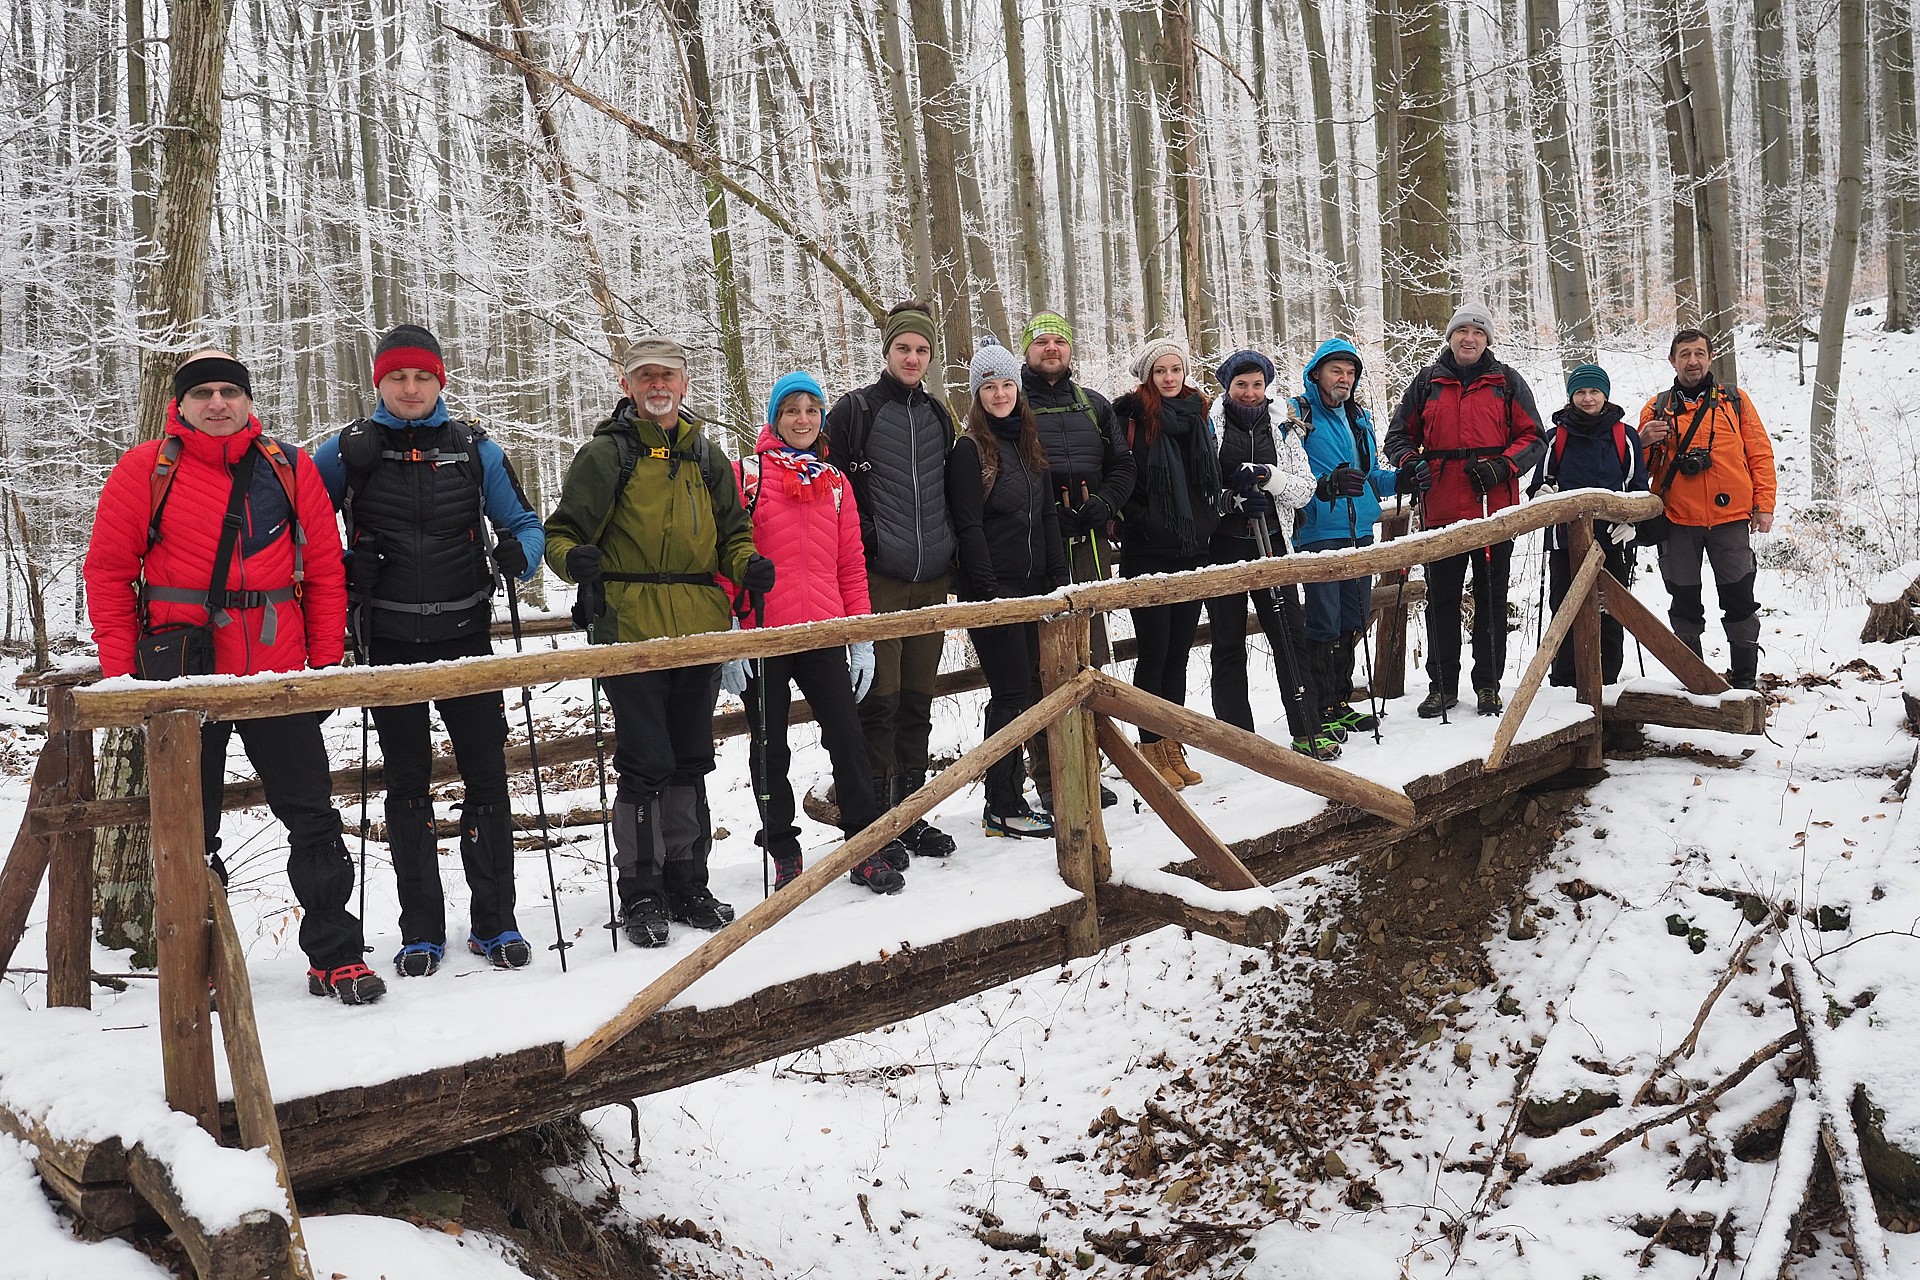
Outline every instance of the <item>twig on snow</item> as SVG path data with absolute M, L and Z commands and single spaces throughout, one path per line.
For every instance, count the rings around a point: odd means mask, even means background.
M 1697 1047 L 1698 1038 L 1705 1022 L 1718 999 L 1744 969 L 1751 954 L 1761 941 L 1772 934 L 1786 919 L 1786 910 L 1776 903 L 1764 921 L 1735 950 L 1718 982 L 1703 1002 L 1686 1037 L 1670 1052 L 1657 1063 L 1633 1098 L 1633 1106 L 1644 1105 L 1657 1083 L 1682 1057 L 1690 1057 Z

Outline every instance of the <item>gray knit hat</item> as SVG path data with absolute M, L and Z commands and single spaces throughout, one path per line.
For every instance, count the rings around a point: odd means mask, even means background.
M 1020 377 L 1020 363 L 1018 357 L 990 335 L 981 338 L 969 366 L 969 396 L 977 395 L 983 383 L 1004 379 L 1018 382 Z
M 1173 354 L 1180 357 L 1190 376 L 1193 368 L 1193 362 L 1185 344 L 1176 338 L 1168 336 L 1151 338 L 1142 346 L 1131 366 L 1131 373 L 1142 385 L 1146 384 L 1153 367 L 1164 355 Z
M 1462 303 L 1448 323 L 1445 337 L 1450 339 L 1453 332 L 1467 326 L 1477 327 L 1491 339 L 1494 331 L 1492 317 L 1489 309 L 1483 304 L 1475 302 Z

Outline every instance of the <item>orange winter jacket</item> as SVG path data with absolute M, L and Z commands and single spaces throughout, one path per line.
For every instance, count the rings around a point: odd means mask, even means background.
M 1705 391 L 1708 402 L 1688 450 L 1709 449 L 1712 463 L 1706 471 L 1692 477 L 1673 470 L 1674 461 L 1701 405 L 1699 398 L 1687 401 L 1677 387 L 1662 391 L 1644 405 L 1639 420 L 1642 433 L 1656 417 L 1670 416 L 1674 432 L 1646 452 L 1653 492 L 1664 497 L 1667 518 L 1678 524 L 1705 528 L 1750 519 L 1755 512 L 1771 513 L 1775 509 L 1776 475 L 1771 441 L 1747 392 L 1736 387 L 1732 393 L 1712 382 Z

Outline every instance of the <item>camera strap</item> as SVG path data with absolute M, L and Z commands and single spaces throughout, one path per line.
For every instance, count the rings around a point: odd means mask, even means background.
M 1686 454 L 1694 439 L 1704 417 L 1712 406 L 1714 397 L 1714 388 L 1708 387 L 1702 394 L 1699 406 L 1695 411 L 1689 427 L 1674 453 L 1673 458 L 1655 492 L 1663 498 L 1679 474 L 1679 460 Z

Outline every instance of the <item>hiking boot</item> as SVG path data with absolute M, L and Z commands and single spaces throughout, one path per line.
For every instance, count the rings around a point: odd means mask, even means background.
M 801 853 L 777 853 L 772 855 L 775 877 L 772 886 L 774 890 L 779 890 L 799 877 L 803 869 L 803 862 Z
M 1477 712 L 1483 716 L 1498 716 L 1503 711 L 1504 705 L 1501 695 L 1497 687 L 1489 687 L 1476 690 Z
M 1329 738 L 1338 743 L 1345 743 L 1350 736 L 1348 728 L 1337 719 L 1330 709 L 1323 713 L 1317 736 Z
M 364 964 L 356 961 L 328 969 L 308 968 L 308 984 L 310 995 L 337 997 L 343 1005 L 365 1005 L 375 1003 L 386 994 L 386 986 L 383 980 Z
M 474 954 L 485 956 L 495 969 L 520 969 L 529 965 L 532 957 L 531 945 L 518 931 L 506 930 L 494 938 L 482 940 L 470 934 L 468 941 L 469 950 Z
M 437 971 L 444 957 L 444 945 L 429 942 L 416 942 L 403 945 L 393 960 L 397 971 L 401 977 L 429 977 Z
M 1051 819 L 1034 813 L 1024 807 L 1004 815 L 996 815 L 989 809 L 983 811 L 983 830 L 988 837 L 1013 837 L 1050 838 L 1055 834 Z
M 884 860 L 894 872 L 903 872 L 909 868 L 912 858 L 911 849 L 900 839 L 896 838 L 888 843 L 879 850 L 876 856 Z
M 882 853 L 875 852 L 853 869 L 849 877 L 852 883 L 866 887 L 875 893 L 885 895 L 899 892 L 904 886 L 904 877 L 885 858 Z
M 951 856 L 957 847 L 952 838 L 923 818 L 915 821 L 901 836 L 900 840 L 913 856 L 925 858 L 943 858 Z M 895 775 L 888 779 L 886 792 L 891 806 L 897 806 L 924 785 L 925 773 Z
M 1140 753 L 1169 787 L 1176 791 L 1183 790 L 1187 784 L 1182 776 L 1171 763 L 1169 757 L 1170 740 L 1162 739 L 1151 742 L 1142 742 L 1139 746 Z
M 1338 758 L 1342 753 L 1341 743 L 1327 736 L 1317 734 L 1313 739 L 1295 738 L 1292 742 L 1292 750 L 1320 761 L 1330 761 Z
M 636 946 L 653 948 L 665 945 L 669 936 L 669 919 L 665 899 L 657 894 L 644 892 L 634 896 L 631 901 L 624 904 L 622 921 L 627 937 Z
M 1203 781 L 1203 777 L 1190 766 L 1185 756 L 1183 744 L 1171 739 L 1165 739 L 1168 748 L 1167 757 L 1173 769 L 1187 786 L 1196 785 Z
M 1735 690 L 1757 690 L 1758 669 L 1760 646 L 1740 643 L 1730 644 L 1730 667 L 1725 676 L 1729 684 Z
M 704 887 L 691 887 L 671 895 L 669 903 L 670 916 L 673 921 L 711 932 L 716 931 L 733 921 L 735 914 L 731 905 L 719 901 Z
M 1368 733 L 1374 730 L 1379 723 L 1378 718 L 1370 709 L 1362 709 L 1343 702 L 1330 709 L 1328 713 L 1328 725 L 1337 726 L 1350 734 L 1355 732 Z
M 1435 687 L 1418 705 L 1415 712 L 1420 718 L 1432 719 L 1441 717 L 1445 711 L 1458 705 L 1458 694 L 1450 691 L 1444 692 Z
M 1118 803 L 1118 795 L 1103 783 L 1099 785 L 1099 805 L 1103 809 L 1112 807 Z M 1037 792 L 1041 809 L 1051 815 L 1054 811 L 1050 789 L 1042 789 Z

